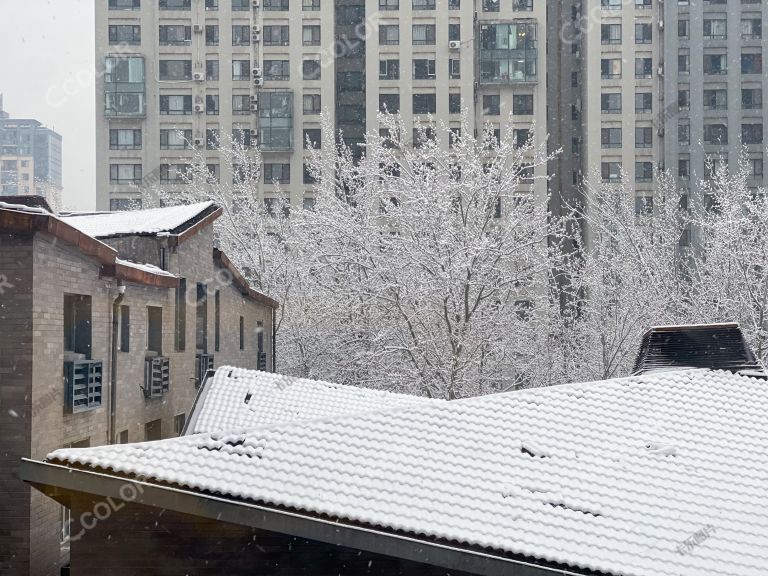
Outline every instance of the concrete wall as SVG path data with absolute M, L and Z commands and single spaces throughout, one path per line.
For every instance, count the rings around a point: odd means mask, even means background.
M 450 570 L 270 532 L 259 531 L 249 527 L 219 522 L 137 504 L 112 501 L 112 505 L 83 495 L 73 498 L 73 518 L 84 518 L 87 529 L 73 527 L 73 531 L 83 535 L 72 546 L 72 573 L 93 576 L 130 576 L 149 573 L 154 576 L 201 575 L 205 574 L 235 576 L 269 575 L 300 576 L 357 576 L 370 575 L 469 576 L 464 572 Z M 93 523 L 95 510 L 102 517 L 106 515 L 106 510 L 110 510 L 106 519 Z

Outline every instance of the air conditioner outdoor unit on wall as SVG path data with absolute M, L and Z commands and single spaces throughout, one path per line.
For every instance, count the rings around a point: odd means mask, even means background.
M 194 145 L 197 149 L 197 147 L 201 147 L 203 144 L 203 139 L 198 137 L 194 139 Z
M 201 82 L 205 80 L 205 75 L 201 72 L 195 72 L 193 75 L 193 79 L 196 81 Z
M 252 0 L 252 7 L 255 9 L 260 7 L 260 0 Z
M 195 103 L 194 108 L 195 112 L 200 113 L 204 112 L 205 111 L 205 107 L 204 104 L 198 104 L 200 103 L 196 104 Z
M 253 77 L 256 78 L 261 77 L 261 68 L 257 66 L 255 66 L 252 70 L 251 72 Z
M 204 26 L 200 24 L 194 24 L 193 29 L 195 33 L 202 33 L 204 30 Z
M 449 49 L 454 50 L 459 50 L 461 46 L 461 42 L 456 40 L 452 40 L 454 41 L 449 41 Z
M 254 86 L 260 87 L 263 86 L 264 82 L 263 78 L 257 77 L 259 78 L 254 78 L 254 82 L 253 80 Z

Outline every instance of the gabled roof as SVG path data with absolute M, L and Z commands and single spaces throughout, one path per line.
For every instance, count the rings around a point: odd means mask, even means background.
M 205 433 L 154 442 L 57 451 L 47 456 L 53 471 L 57 464 L 131 478 L 209 498 L 208 507 L 256 504 L 318 522 L 329 521 L 379 533 L 401 534 L 428 547 L 438 543 L 504 558 L 524 558 L 548 566 L 566 567 L 575 574 L 594 572 L 626 576 L 760 575 L 768 563 L 768 388 L 765 381 L 720 371 L 694 370 L 659 373 L 593 383 L 533 389 L 452 402 L 424 402 L 412 407 L 383 410 L 365 414 L 258 427 L 249 431 Z
M 439 401 L 426 398 L 331 383 L 227 366 L 217 368 L 215 375 L 207 380 L 195 404 L 185 434 L 226 430 L 239 430 L 263 426 L 370 412 L 384 409 L 401 408 Z
M 248 282 L 240 272 L 224 253 L 217 248 L 213 248 L 213 257 L 215 264 L 224 270 L 230 275 L 231 283 L 239 289 L 242 295 L 271 308 L 276 309 L 279 307 L 279 303 L 274 299 L 252 288 Z
M 130 235 L 167 235 L 178 236 L 202 222 L 209 223 L 219 216 L 222 211 L 211 201 L 193 204 L 131 211 L 93 213 L 72 213 L 61 216 L 65 221 L 84 233 L 97 238 L 106 238 Z

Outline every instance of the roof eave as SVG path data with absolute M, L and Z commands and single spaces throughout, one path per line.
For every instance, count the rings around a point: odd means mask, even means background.
M 245 297 L 269 307 L 275 309 L 279 308 L 279 303 L 272 298 L 251 288 L 249 284 L 237 268 L 221 250 L 214 248 L 213 253 L 214 262 L 231 274 L 233 283 L 237 286 Z
M 23 458 L 18 476 L 48 496 L 67 506 L 71 493 L 76 492 L 107 498 L 124 500 L 127 493 L 134 497 L 130 502 L 229 523 L 247 526 L 355 549 L 487 576 L 583 576 L 589 572 L 574 571 L 560 567 L 551 567 L 419 539 L 245 502 L 236 501 L 167 486 Z

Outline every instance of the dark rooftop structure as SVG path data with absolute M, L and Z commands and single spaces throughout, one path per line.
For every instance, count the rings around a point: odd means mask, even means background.
M 653 371 L 692 368 L 704 368 L 724 370 L 736 373 L 748 373 L 752 376 L 767 377 L 765 370 L 748 345 L 738 324 L 734 323 L 662 326 L 653 327 L 644 334 L 633 371 L 634 375 L 645 374 Z

